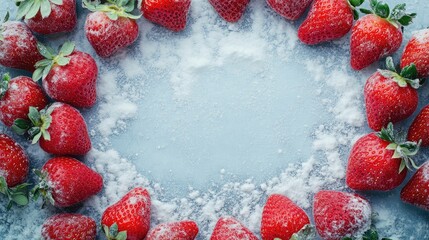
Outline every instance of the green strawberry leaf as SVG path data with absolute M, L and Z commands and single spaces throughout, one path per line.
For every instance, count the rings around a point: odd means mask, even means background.
M 28 121 L 24 119 L 16 119 L 11 127 L 13 131 L 19 135 L 23 135 L 28 131 L 31 126 L 31 122 Z
M 30 19 L 36 16 L 39 11 L 39 10 L 41 6 L 41 1 L 34 0 L 33 4 L 25 16 L 25 19 Z
M 117 234 L 115 239 L 118 240 L 126 240 L 127 238 L 127 232 L 125 231 L 121 231 L 123 232 L 120 232 Z
M 42 74 L 43 74 L 44 67 L 40 67 L 42 68 L 38 68 L 33 72 L 32 77 L 33 81 L 37 81 L 36 82 L 40 79 L 42 78 Z
M 365 14 L 372 14 L 373 12 L 371 10 L 360 8 L 359 11 Z
M 354 20 L 358 20 L 359 18 L 359 12 L 355 9 L 351 10 L 353 11 L 353 14 Z
M 119 17 L 117 13 L 113 12 L 108 12 L 105 14 L 109 17 L 108 18 L 114 21 L 116 21 L 118 18 Z
M 349 0 L 350 5 L 353 7 L 357 7 L 361 5 L 363 5 L 361 4 L 365 1 L 363 0 Z
M 32 7 L 34 3 L 34 1 L 29 0 L 27 1 L 20 2 L 17 13 L 17 19 L 21 19 L 29 12 Z
M 64 56 L 59 56 L 56 61 L 57 64 L 61 66 L 65 66 L 66 65 L 70 62 L 70 58 L 62 57 Z
M 397 71 L 392 57 L 390 56 L 386 58 L 386 69 L 391 70 L 389 71 L 395 72 Z
M 310 224 L 306 224 L 301 230 L 296 233 L 294 233 L 290 239 L 291 240 L 311 240 L 315 239 L 316 235 L 315 227 Z
M 407 15 L 405 16 L 404 16 L 397 20 L 402 26 L 407 26 L 411 24 L 413 19 L 413 16 Z
M 73 52 L 75 48 L 75 44 L 74 43 L 70 41 L 66 41 L 62 46 L 59 52 L 64 56 L 68 56 Z
M 374 13 L 382 18 L 388 18 L 390 15 L 390 9 L 387 3 L 381 2 L 382 1 L 378 2 L 374 9 Z
M 63 0 L 50 0 L 50 2 L 56 5 L 62 5 L 63 4 Z
M 1 81 L 0 84 L 0 99 L 2 99 L 6 93 L 9 88 L 9 85 L 10 77 L 9 73 L 5 73 L 0 81 Z
M 52 49 L 47 47 L 41 43 L 39 42 L 37 42 L 37 48 L 41 55 L 47 59 L 53 59 L 55 55 L 55 54 Z
M 51 64 L 45 67 L 42 72 L 42 79 L 45 79 L 49 73 L 53 65 L 53 63 L 51 63 Z
M 12 197 L 14 202 L 19 205 L 22 206 L 24 206 L 28 204 L 29 202 L 27 196 L 19 194 L 17 195 L 15 195 Z
M 45 67 L 52 63 L 52 60 L 50 59 L 45 59 L 41 60 L 37 62 L 36 62 L 35 66 L 36 68 Z
M 45 18 L 49 16 L 51 12 L 51 5 L 49 1 L 50 0 L 41 0 L 41 4 L 40 11 L 42 18 Z

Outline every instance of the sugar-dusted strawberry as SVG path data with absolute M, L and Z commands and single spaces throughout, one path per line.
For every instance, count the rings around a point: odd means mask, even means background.
M 92 240 L 96 239 L 96 222 L 90 217 L 79 214 L 64 213 L 52 216 L 45 221 L 42 227 L 41 234 L 44 240 Z
M 405 4 L 396 5 L 391 12 L 387 4 L 377 0 L 371 0 L 370 3 L 372 10 L 359 9 L 364 13 L 368 14 L 358 20 L 352 29 L 350 46 L 351 58 L 351 65 L 353 69 L 360 70 L 368 66 L 376 61 L 397 51 L 401 44 L 403 36 L 401 28 L 410 24 L 416 15 L 414 12 L 410 14 L 405 12 Z
M 48 160 L 43 166 L 41 170 L 34 170 L 38 178 L 38 182 L 32 191 L 35 201 L 42 195 L 44 203 L 48 202 L 57 207 L 69 207 L 80 203 L 101 191 L 103 184 L 103 180 L 100 174 L 99 174 L 81 162 L 71 157 L 55 157 Z
M 289 20 L 296 20 L 303 14 L 310 4 L 311 4 L 312 0 L 267 0 L 268 5 L 276 12 L 282 16 L 283 17 Z
M 27 188 L 28 184 L 24 183 L 27 177 L 29 168 L 29 161 L 24 151 L 21 146 L 16 143 L 13 139 L 8 136 L 4 134 L 0 134 L 0 193 L 5 195 L 9 198 L 8 208 L 12 207 L 12 202 L 22 206 L 28 204 L 28 200 L 26 188 Z
M 169 29 L 173 31 L 181 31 L 185 29 L 187 20 L 187 15 L 191 4 L 191 0 L 165 0 L 161 1 L 157 0 L 141 0 L 139 8 L 142 13 L 147 20 L 151 21 Z
M 408 133 L 407 140 L 412 141 L 416 142 L 421 141 L 421 146 L 425 147 L 429 146 L 429 105 L 426 105 L 421 111 L 414 120 L 411 125 L 408 131 Z
M 30 107 L 34 107 L 38 109 L 43 109 L 47 105 L 48 101 L 40 86 L 35 83 L 31 78 L 23 76 L 19 76 L 12 79 L 11 80 L 9 75 L 5 74 L 1 80 L 0 85 L 0 120 L 7 126 L 12 126 L 15 120 L 20 118 L 24 119 L 28 119 L 27 115 Z
M 417 71 L 420 78 L 424 78 L 429 77 L 429 29 L 423 29 L 413 34 L 413 35 L 407 44 L 404 50 L 401 60 L 401 66 L 402 68 L 409 65 L 413 63 L 416 65 Z
M 210 240 L 234 240 L 238 239 L 243 240 L 256 240 L 258 239 L 254 233 L 253 233 L 241 223 L 239 221 L 232 217 L 221 217 L 216 224 L 212 234 Z
M 312 5 L 308 15 L 304 22 L 301 25 L 298 30 L 298 38 L 304 43 L 310 45 L 316 44 L 341 38 L 349 32 L 352 27 L 353 19 L 358 19 L 358 14 L 355 7 L 360 6 L 364 0 L 315 0 Z
M 229 22 L 237 22 L 242 16 L 250 0 L 209 0 L 210 3 L 221 17 L 225 20 Z
M 21 19 L 24 18 L 24 21 L 31 30 L 40 34 L 49 34 L 72 31 L 76 25 L 77 21 L 76 4 L 76 0 L 15 0 L 18 6 L 17 19 Z
M 197 235 L 199 230 L 197 224 L 193 221 L 187 220 L 182 221 L 167 223 L 160 224 L 150 230 L 145 239 L 146 240 L 168 240 L 172 239 L 179 240 L 194 240 Z
M 7 14 L 3 23 L 0 24 L 0 64 L 7 67 L 21 69 L 33 72 L 35 68 L 33 65 L 44 57 L 38 52 L 37 47 L 37 40 L 25 24 L 21 22 L 15 21 L 8 21 L 9 14 Z
M 37 81 L 42 78 L 43 87 L 48 95 L 54 100 L 70 104 L 75 107 L 90 107 L 94 105 L 96 101 L 96 82 L 98 71 L 97 65 L 94 59 L 89 54 L 75 50 L 75 46 L 74 43 L 66 42 L 61 47 L 58 54 L 54 52 L 51 48 L 47 47 L 40 43 L 38 43 L 38 49 L 45 59 L 37 62 L 35 66 L 37 67 L 33 74 L 33 80 Z
M 91 11 L 93 13 L 88 14 L 85 24 L 85 33 L 88 40 L 98 55 L 105 58 L 111 56 L 119 50 L 131 45 L 135 42 L 139 34 L 139 29 L 135 19 L 142 17 L 131 14 L 134 8 L 135 0 L 122 0 L 108 1 L 104 4 L 100 4 L 99 2 L 91 2 L 84 0 L 84 7 Z
M 16 119 L 12 129 L 21 136 L 27 132 L 32 140 L 33 144 L 39 141 L 40 147 L 45 151 L 51 154 L 58 155 L 85 155 L 91 148 L 91 143 L 84 118 L 82 116 L 78 110 L 67 104 L 56 102 L 48 107 L 39 111 L 33 107 L 31 107 L 28 115 L 30 120 Z
M 327 240 L 340 240 L 349 237 L 355 239 L 362 239 L 362 236 L 370 229 L 371 223 L 371 207 L 368 201 L 362 197 L 356 194 L 347 193 L 336 191 L 321 190 L 314 197 L 313 212 L 316 228 L 322 239 Z
M 402 201 L 406 202 L 410 204 L 414 205 L 429 211 L 429 162 L 427 162 L 421 166 L 412 177 L 410 180 L 401 191 L 400 198 L 401 196 Z
M 269 196 L 262 212 L 261 231 L 262 240 L 285 239 L 291 239 L 294 237 L 298 239 L 314 239 L 315 235 L 314 229 L 310 225 L 310 221 L 306 213 L 298 206 L 287 197 L 279 194 L 274 194 Z
M 418 168 L 411 157 L 417 154 L 419 148 L 419 144 L 414 142 L 406 142 L 398 141 L 398 138 L 394 135 L 393 124 L 389 123 L 387 128 L 383 128 L 380 132 L 368 134 L 362 137 L 354 144 L 349 157 L 346 175 L 346 183 L 351 189 L 358 190 L 371 190 L 388 191 L 400 185 L 406 177 L 407 169 Z
M 405 119 L 412 115 L 416 109 L 418 104 L 418 94 L 416 90 L 420 86 L 415 65 L 413 64 L 402 69 L 399 74 L 396 70 L 392 58 L 388 57 L 386 62 L 387 70 L 382 70 L 380 69 L 368 78 L 364 88 L 364 93 L 367 119 L 369 127 L 377 132 L 383 127 L 387 126 L 389 122 L 395 123 Z
M 135 240 L 141 240 L 145 238 L 150 226 L 150 213 L 151 201 L 150 196 L 147 190 L 140 187 L 136 187 L 129 192 L 121 199 L 116 203 L 108 207 L 104 212 L 102 216 L 101 222 L 104 232 L 108 239 Z

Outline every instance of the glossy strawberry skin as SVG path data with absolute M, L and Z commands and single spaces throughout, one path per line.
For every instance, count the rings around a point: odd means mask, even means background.
M 96 239 L 96 222 L 92 218 L 79 214 L 73 214 L 66 213 L 62 214 L 59 214 L 52 216 L 45 221 L 42 227 L 41 233 L 42 237 L 46 240 L 92 240 Z
M 354 70 L 360 70 L 368 66 L 382 58 L 392 54 L 397 51 L 401 44 L 403 36 L 400 28 L 397 28 L 386 20 L 373 14 L 369 14 L 364 16 L 358 20 L 352 28 L 350 45 L 351 59 L 351 65 Z
M 298 30 L 298 37 L 304 44 L 312 45 L 341 38 L 349 32 L 352 27 L 354 17 L 352 10 L 347 0 L 315 0 L 312 5 L 307 17 Z
M 13 187 L 22 183 L 26 180 L 28 174 L 29 168 L 29 161 L 24 151 L 20 145 L 16 143 L 13 139 L 8 136 L 4 134 L 0 134 L 0 176 L 5 177 L 8 187 Z
M 142 0 L 139 8 L 145 18 L 152 22 L 156 23 L 169 29 L 176 32 L 181 31 L 185 29 L 187 20 L 187 16 L 190 6 L 191 0 Z
M 258 238 L 247 228 L 241 223 L 235 219 L 231 217 L 221 217 L 216 224 L 216 225 L 211 236 L 210 240 L 234 240 L 238 239 L 243 240 L 257 240 Z
M 305 212 L 288 198 L 285 196 L 278 194 L 274 194 L 268 197 L 266 204 L 263 209 L 261 225 L 261 235 L 263 240 L 272 240 L 276 238 L 285 239 L 290 239 L 294 233 L 299 232 L 305 225 L 310 224 L 309 218 Z
M 57 65 L 53 66 L 48 75 L 43 80 L 43 86 L 47 94 L 54 100 L 66 103 L 79 108 L 86 108 L 91 107 L 95 104 L 97 96 L 96 91 L 96 82 L 98 71 L 97 65 L 94 59 L 89 54 L 75 50 L 70 56 L 69 54 L 70 62 L 64 66 Z
M 377 72 L 372 75 L 368 79 L 365 85 L 364 92 L 365 101 L 368 124 L 371 129 L 378 131 L 383 127 L 386 127 L 389 122 L 395 123 L 404 120 L 413 114 L 417 107 L 418 103 L 418 95 L 417 91 L 408 85 L 405 87 L 401 87 L 390 78 L 387 78 Z
M 402 200 L 408 203 L 419 207 L 429 211 L 429 162 L 427 162 L 421 166 L 402 190 L 400 195 Z
M 415 33 L 409 41 L 406 46 L 403 53 L 401 60 L 401 69 L 413 63 L 415 64 L 420 78 L 424 78 L 429 77 L 429 53 L 428 55 L 429 49 L 429 29 L 424 29 Z
M 58 102 L 51 105 L 54 109 L 51 115 L 52 119 L 50 126 L 47 130 L 50 134 L 51 140 L 46 140 L 42 137 L 39 141 L 40 147 L 45 151 L 51 154 L 58 155 L 85 155 L 91 148 L 91 143 L 84 118 L 81 115 L 78 110 L 67 104 Z
M 63 0 L 63 5 L 58 5 L 51 3 L 51 12 L 49 16 L 45 18 L 42 18 L 40 11 L 35 17 L 30 19 L 26 19 L 25 22 L 30 29 L 34 32 L 41 34 L 49 34 L 65 32 L 71 32 L 76 25 L 77 21 L 76 4 L 76 0 Z
M 367 200 L 356 194 L 353 194 L 336 191 L 319 191 L 314 198 L 313 212 L 316 228 L 322 239 L 327 240 L 340 240 L 346 237 L 358 237 L 370 228 L 371 220 L 371 207 Z
M 172 239 L 179 240 L 194 240 L 198 233 L 198 228 L 197 224 L 193 221 L 186 220 L 186 221 L 167 223 L 160 224 L 150 230 L 145 239 L 146 240 L 168 240 Z
M 250 0 L 209 0 L 210 3 L 218 13 L 223 19 L 229 22 L 237 22 L 242 16 Z
M 77 204 L 96 194 L 101 191 L 103 184 L 103 180 L 100 174 L 91 169 L 81 162 L 73 158 L 67 157 L 54 157 L 45 163 L 41 170 L 42 172 L 47 174 L 47 181 L 53 198 L 55 202 L 54 205 L 57 207 L 69 207 Z
M 38 52 L 37 45 L 37 39 L 33 35 L 29 29 L 24 23 L 15 21 L 9 21 L 0 25 L 5 29 L 0 33 L 4 38 L 3 42 L 0 39 L 0 64 L 7 67 L 21 69 L 26 70 L 32 72 L 35 70 L 34 66 L 36 62 L 43 59 L 43 56 Z
M 140 187 L 137 187 L 132 190 L 126 194 L 123 198 L 113 205 L 108 207 L 104 212 L 101 220 L 101 224 L 109 227 L 116 223 L 118 227 L 119 232 L 123 231 L 127 231 L 127 240 L 139 240 L 143 239 L 146 235 L 149 229 L 150 225 L 150 214 L 151 200 L 149 194 L 147 190 Z
M 120 17 L 116 20 L 112 20 L 103 12 L 95 12 L 88 14 L 85 24 L 85 33 L 89 42 L 100 57 L 106 58 L 111 56 L 119 50 L 129 46 L 135 42 L 138 37 L 139 31 L 136 21 L 128 18 Z
M 414 120 L 409 129 L 407 139 L 410 141 L 418 142 L 418 141 L 422 140 L 421 145 L 421 146 L 425 147 L 429 146 L 429 105 L 426 105 L 421 111 Z
M 346 183 L 351 189 L 364 191 L 369 190 L 387 191 L 393 189 L 401 184 L 405 178 L 407 173 L 407 169 L 404 169 L 400 174 L 399 171 L 401 159 L 392 159 L 394 152 L 393 150 L 387 150 L 386 148 L 389 143 L 381 139 L 375 134 L 375 133 L 371 133 L 360 138 L 354 145 L 349 156 L 346 174 Z
M 10 80 L 8 89 L 5 94 L 0 100 L 0 118 L 3 123 L 7 126 L 12 126 L 15 120 L 19 118 L 24 119 L 28 119 L 27 115 L 29 111 L 29 107 L 34 107 L 40 110 L 44 108 L 48 103 L 48 101 L 40 86 L 35 83 L 31 78 L 23 76 L 19 76 Z
M 297 20 L 305 11 L 308 7 L 312 1 L 313 0 L 267 0 L 268 5 L 275 11 L 279 14 L 285 18 L 289 20 Z

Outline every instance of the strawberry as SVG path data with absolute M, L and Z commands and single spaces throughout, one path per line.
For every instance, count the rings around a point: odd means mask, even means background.
M 336 191 L 321 190 L 314 197 L 313 212 L 316 228 L 322 239 L 327 240 L 340 240 L 349 237 L 355 237 L 352 239 L 360 239 L 370 227 L 371 223 L 371 207 L 368 201 L 356 194 L 347 193 Z
M 298 37 L 304 44 L 312 45 L 341 38 L 349 32 L 352 27 L 353 19 L 358 19 L 358 14 L 354 7 L 360 6 L 364 0 L 315 0 L 312 5 L 307 17 L 298 30 Z
M 96 82 L 98 71 L 97 65 L 94 59 L 89 54 L 75 50 L 75 43 L 65 42 L 57 54 L 50 48 L 38 43 L 38 49 L 45 59 L 38 62 L 34 65 L 38 68 L 33 72 L 33 80 L 37 81 L 42 77 L 43 86 L 48 95 L 54 100 L 63 102 L 78 107 L 90 107 L 94 105 L 96 101 Z
M 414 120 L 411 125 L 408 131 L 408 132 L 407 140 L 412 141 L 416 142 L 421 141 L 421 146 L 427 147 L 429 144 L 429 105 L 426 105 L 421 111 Z
M 167 223 L 160 224 L 150 230 L 148 234 L 144 240 L 168 240 L 172 239 L 179 240 L 194 240 L 199 232 L 197 224 L 193 221 L 186 220 L 186 221 Z
M 171 30 L 176 32 L 181 31 L 185 29 L 187 20 L 187 16 L 190 6 L 191 0 L 165 0 L 161 1 L 157 0 L 141 0 L 139 8 L 142 13 L 147 20 L 151 21 L 167 28 Z
M 30 107 L 34 107 L 38 109 L 43 109 L 47 105 L 48 101 L 40 86 L 35 83 L 31 78 L 23 76 L 16 77 L 11 80 L 9 75 L 6 73 L 0 83 L 0 120 L 7 126 L 12 126 L 14 121 L 19 118 L 28 119 L 27 115 Z
M 0 64 L 4 66 L 12 68 L 16 68 L 25 70 L 33 72 L 35 68 L 34 65 L 39 60 L 43 59 L 43 56 L 38 52 L 37 47 L 37 40 L 25 24 L 21 22 L 13 21 L 8 21 L 9 14 L 7 14 L 3 23 L 0 24 Z
M 429 29 L 423 29 L 413 34 L 412 38 L 410 39 L 405 48 L 401 60 L 401 66 L 402 68 L 409 65 L 413 63 L 416 65 L 417 71 L 420 78 L 424 78 L 429 77 L 429 55 L 427 54 L 429 51 Z
M 422 208 L 429 211 L 429 162 L 427 162 L 421 166 L 412 177 L 402 190 L 400 196 L 403 201 Z
M 376 61 L 397 51 L 401 44 L 403 36 L 401 28 L 410 24 L 416 15 L 414 12 L 410 14 L 405 12 L 405 4 L 396 5 L 391 12 L 387 4 L 377 0 L 371 0 L 370 3 L 372 10 L 360 9 L 363 13 L 369 14 L 358 20 L 352 29 L 350 45 L 351 59 L 351 65 L 353 69 L 360 70 L 368 66 Z
M 410 142 L 400 142 L 394 134 L 393 124 L 389 123 L 387 128 L 383 128 L 380 132 L 368 134 L 362 137 L 354 144 L 349 157 L 346 175 L 346 183 L 351 189 L 358 190 L 371 190 L 388 191 L 400 185 L 403 181 L 407 173 L 407 169 L 418 168 L 411 157 L 417 154 L 420 143 Z
M 303 14 L 310 4 L 311 4 L 312 0 L 267 0 L 268 5 L 276 12 L 282 16 L 283 17 L 289 20 L 296 20 Z
M 39 112 L 34 107 L 30 107 L 29 115 L 30 121 L 22 119 L 16 119 L 12 129 L 18 134 L 22 135 L 27 132 L 32 140 L 33 144 L 39 141 L 40 147 L 45 151 L 51 154 L 58 155 L 85 155 L 91 148 L 91 142 L 88 133 L 85 121 L 78 110 L 64 103 L 57 102 Z
M 109 1 L 105 4 L 100 4 L 97 2 L 92 3 L 84 0 L 84 7 L 93 12 L 93 13 L 88 14 L 85 24 L 85 33 L 88 40 L 98 55 L 104 58 L 109 57 L 118 51 L 134 43 L 138 37 L 139 31 L 136 20 L 142 16 L 136 16 L 131 14 L 134 8 L 135 0 L 123 0 Z
M 43 166 L 41 170 L 36 170 L 34 171 L 38 178 L 38 184 L 31 191 L 35 201 L 41 196 L 43 197 L 43 202 L 49 201 L 53 206 L 60 207 L 69 207 L 77 204 L 96 194 L 101 191 L 103 184 L 103 180 L 100 174 L 91 169 L 81 162 L 71 157 L 55 157 L 48 160 Z
M 247 228 L 241 223 L 232 217 L 221 217 L 216 224 L 216 225 L 211 236 L 210 240 L 234 240 L 238 239 L 243 240 L 257 240 L 258 238 Z
M 218 13 L 223 19 L 229 22 L 237 22 L 242 16 L 250 0 L 209 0 L 210 3 Z
M 150 226 L 150 214 L 151 200 L 148 191 L 140 187 L 137 187 L 128 192 L 125 196 L 116 203 L 106 209 L 103 214 L 101 221 L 104 232 L 108 239 L 126 240 L 140 240 L 145 238 Z
M 76 0 L 15 0 L 18 6 L 17 19 L 21 19 L 23 18 L 28 27 L 34 32 L 41 34 L 50 34 L 64 32 L 71 32 L 76 25 L 77 21 L 76 4 Z
M 387 70 L 380 70 L 380 69 L 368 78 L 364 88 L 364 94 L 367 118 L 369 127 L 377 132 L 383 127 L 384 127 L 390 122 L 395 123 L 405 119 L 412 115 L 416 109 L 418 104 L 418 94 L 416 90 L 420 86 L 419 79 L 416 79 L 417 75 L 417 71 L 415 65 L 413 64 L 402 69 L 400 73 L 397 73 L 391 57 L 387 58 Z
M 66 213 L 62 214 L 59 214 L 52 216 L 45 221 L 42 227 L 41 234 L 43 239 L 50 240 L 91 240 L 96 239 L 96 222 L 92 218 L 79 214 L 73 214 Z
M 28 174 L 29 166 L 29 161 L 21 146 L 16 143 L 13 139 L 8 136 L 4 134 L 0 134 L 0 192 L 8 197 L 9 201 L 8 205 L 8 209 L 11 208 L 13 202 L 19 205 L 23 206 L 28 204 L 27 192 L 26 189 L 29 184 L 23 183 L 26 179 Z
M 278 194 L 274 194 L 269 196 L 262 212 L 261 231 L 262 240 L 285 239 L 314 239 L 315 236 L 314 231 L 310 226 L 310 221 L 306 213 L 288 198 L 285 196 Z

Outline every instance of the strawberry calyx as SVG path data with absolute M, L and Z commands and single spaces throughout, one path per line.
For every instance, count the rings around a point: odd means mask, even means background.
M 49 16 L 52 10 L 51 4 L 59 5 L 63 5 L 63 0 L 15 0 L 16 4 L 18 7 L 17 15 L 17 19 L 22 19 L 24 16 L 26 20 L 35 17 L 39 11 L 43 19 Z
M 416 17 L 416 13 L 406 13 L 406 4 L 404 3 L 396 5 L 391 11 L 388 4 L 382 1 L 376 0 L 370 0 L 370 4 L 371 10 L 361 8 L 360 11 L 365 14 L 374 14 L 388 21 L 393 25 L 398 28 L 403 26 L 407 26 L 412 23 L 412 19 Z
M 17 204 L 19 206 L 26 206 L 29 202 L 28 198 L 28 194 L 27 187 L 31 184 L 27 183 L 24 183 L 16 186 L 10 189 L 7 185 L 6 179 L 2 176 L 0 176 L 0 193 L 6 196 L 9 200 L 8 204 L 7 205 L 7 210 L 11 209 L 13 205 L 13 203 Z
M 4 40 L 3 31 L 4 33 L 4 28 L 3 23 L 6 23 L 9 19 L 10 16 L 9 11 L 7 11 L 3 21 L 1 25 L 0 23 L 0 41 L 3 41 Z
M 117 223 L 115 223 L 110 226 L 110 227 L 103 224 L 102 227 L 104 233 L 105 233 L 107 240 L 126 240 L 127 238 L 127 230 L 119 232 L 118 226 Z
M 2 99 L 6 93 L 9 87 L 9 83 L 11 78 L 10 77 L 9 73 L 5 73 L 0 81 L 0 99 Z
M 353 12 L 354 18 L 354 20 L 357 20 L 359 17 L 359 13 L 356 8 L 363 4 L 363 2 L 366 0 L 347 0 L 347 1 Z
M 12 130 L 19 135 L 23 135 L 26 133 L 28 134 L 30 139 L 32 139 L 32 144 L 37 143 L 42 136 L 44 140 L 50 141 L 50 135 L 48 130 L 52 121 L 51 112 L 52 114 L 53 109 L 52 107 L 48 107 L 39 111 L 34 107 L 30 107 L 28 116 L 30 120 L 20 119 L 16 119 L 12 126 Z
M 340 239 L 343 240 L 380 240 L 379 235 L 375 227 L 372 225 L 370 229 L 365 232 L 362 236 L 363 237 L 358 238 L 354 237 L 347 237 Z M 381 238 L 381 240 L 391 240 L 393 239 L 387 238 Z
M 382 128 L 381 131 L 376 133 L 379 138 L 390 143 L 386 148 L 388 150 L 392 150 L 395 152 L 392 156 L 393 159 L 401 159 L 401 163 L 399 169 L 399 174 L 406 168 L 410 170 L 417 169 L 419 168 L 411 157 L 416 155 L 418 153 L 421 143 L 421 139 L 419 142 L 405 141 L 398 141 L 398 139 L 395 135 L 394 128 L 393 130 L 393 125 L 390 121 L 386 128 Z
M 295 233 L 291 236 L 290 240 L 312 240 L 316 238 L 316 232 L 314 226 L 310 224 L 306 224 L 301 230 Z
M 388 69 L 382 70 L 383 69 L 378 69 L 378 71 L 381 75 L 394 81 L 401 87 L 407 87 L 409 84 L 413 89 L 418 89 L 421 85 L 422 80 L 421 80 L 417 78 L 418 74 L 417 69 L 414 63 L 412 63 L 409 65 L 405 67 L 398 73 L 398 72 L 393 62 L 393 61 L 392 57 L 387 57 L 386 60 L 386 68 Z
M 131 13 L 134 9 L 135 4 L 135 0 L 107 0 L 107 3 L 103 4 L 102 5 L 99 1 L 95 1 L 91 2 L 87 0 L 83 0 L 82 3 L 83 3 L 83 7 L 93 12 L 105 12 L 106 14 L 109 18 L 110 19 L 114 21 L 118 20 L 119 17 L 122 17 L 132 19 L 138 19 L 142 16 L 140 15 L 134 15 Z
M 54 200 L 51 192 L 51 188 L 48 183 L 48 175 L 46 172 L 36 169 L 32 170 L 37 177 L 38 179 L 38 185 L 34 186 L 30 193 L 34 201 L 38 200 L 40 196 L 43 198 L 43 201 L 42 208 L 46 205 L 47 201 L 48 202 L 53 205 L 55 204 L 55 200 Z
M 37 47 L 40 53 L 45 59 L 39 61 L 35 63 L 36 70 L 33 72 L 32 79 L 37 82 L 40 78 L 45 79 L 49 73 L 53 66 L 57 65 L 62 66 L 66 66 L 70 61 L 70 57 L 67 57 L 72 54 L 75 48 L 75 44 L 73 42 L 67 41 L 60 48 L 58 54 L 51 48 L 47 46 L 45 46 L 41 43 L 37 41 Z

